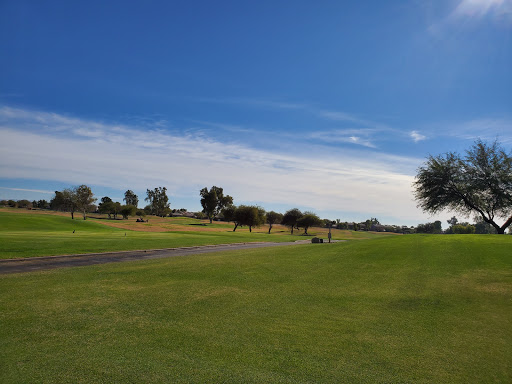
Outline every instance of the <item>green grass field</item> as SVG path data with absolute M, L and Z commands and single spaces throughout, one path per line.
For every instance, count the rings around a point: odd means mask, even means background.
M 10 213 L 1 212 L 0 217 L 0 258 L 11 258 L 113 251 L 163 248 L 256 241 L 288 241 L 291 236 L 270 236 L 260 233 L 251 233 L 241 232 L 229 233 L 225 230 L 214 232 L 201 232 L 195 231 L 192 225 L 188 231 L 144 232 L 117 228 L 108 226 L 97 220 L 73 220 L 69 217 L 48 215 L 37 215 Z M 292 241 L 298 238 L 294 237 Z
M 281 228 L 268 235 L 266 226 L 250 233 L 246 227 L 232 232 L 233 225 L 225 223 L 208 224 L 204 221 L 182 218 L 150 218 L 150 222 L 142 225 L 135 223 L 135 219 L 111 221 L 92 218 L 84 221 L 79 218 L 74 220 L 68 215 L 64 216 L 13 209 L 0 209 L 0 259 L 116 251 L 153 249 L 231 243 L 268 241 L 275 242 L 295 241 L 312 238 L 302 236 L 299 230 L 292 237 L 287 229 Z M 377 234 L 362 232 L 339 231 L 335 233 L 334 239 L 363 239 L 383 236 Z M 326 237 L 325 229 L 313 229 L 309 232 L 323 231 L 322 236 Z
M 315 244 L 112 264 L 0 276 L 0 383 L 133 383 L 150 382 L 317 383 L 512 383 L 512 236 L 484 236 L 472 235 L 432 236 L 410 235 L 332 244 Z

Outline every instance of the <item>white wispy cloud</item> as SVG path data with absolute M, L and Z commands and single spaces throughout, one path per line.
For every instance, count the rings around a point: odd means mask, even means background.
M 306 103 L 279 101 L 268 99 L 233 98 L 212 99 L 205 98 L 201 99 L 197 100 L 201 102 L 227 104 L 235 104 L 248 106 L 256 108 L 268 108 L 287 111 L 292 110 L 302 111 L 320 118 L 338 122 L 345 122 L 352 123 L 366 127 L 378 127 L 384 129 L 390 129 L 383 124 L 367 119 L 358 116 L 344 111 L 330 110 L 319 108 L 312 104 Z
M 512 144 L 512 120 L 491 118 L 487 118 L 483 119 L 476 119 L 457 124 L 451 129 L 451 134 L 457 137 L 469 140 L 481 139 L 488 141 L 498 140 L 505 144 Z
M 314 139 L 320 140 L 327 143 L 348 143 L 355 144 L 370 148 L 376 148 L 376 145 L 372 141 L 372 136 L 378 131 L 374 129 L 363 129 L 338 129 L 326 131 L 317 131 L 310 134 L 310 137 Z
M 512 0 L 461 0 L 450 16 L 455 19 L 470 18 L 479 19 L 488 16 L 495 18 L 512 20 Z
M 428 30 L 432 35 L 441 37 L 447 34 L 454 27 L 458 29 L 458 27 L 479 22 L 486 19 L 490 20 L 495 23 L 502 23 L 505 25 L 512 25 L 512 0 L 458 0 L 453 8 L 446 16 L 435 21 L 429 25 Z
M 359 118 L 351 114 L 344 112 L 337 111 L 320 110 L 315 112 L 320 116 L 325 118 L 328 119 L 336 121 L 344 121 L 354 123 L 358 123 L 362 125 L 371 125 L 373 124 L 365 120 Z
M 426 136 L 421 134 L 417 131 L 412 131 L 411 133 L 410 131 L 410 136 L 413 140 L 413 141 L 417 143 L 418 142 L 426 139 L 427 138 Z
M 448 137 L 471 141 L 479 139 L 486 141 L 492 141 L 497 140 L 506 145 L 512 144 L 512 119 L 502 118 L 480 118 L 472 120 L 444 122 L 423 126 L 422 129 L 427 131 L 437 138 Z
M 260 108 L 282 109 L 285 110 L 304 110 L 310 108 L 309 104 L 302 103 L 298 103 L 290 102 L 268 99 L 248 98 L 244 97 L 229 97 L 227 98 L 197 98 L 193 99 L 194 101 L 207 103 L 226 104 L 234 104 Z
M 248 128 L 237 125 L 221 123 L 207 121 L 197 120 L 192 120 L 193 123 L 196 123 L 203 126 L 206 126 L 223 130 L 236 133 L 257 133 L 257 131 L 253 129 Z
M 4 187 L 0 187 L 0 189 L 15 191 L 31 192 L 47 194 L 54 194 L 54 191 L 43 190 L 37 189 L 32 189 L 18 188 Z
M 225 98 L 223 99 L 201 99 L 198 101 L 216 103 L 244 105 L 253 108 L 268 108 L 282 111 L 288 113 L 292 110 L 306 114 L 322 120 L 326 120 L 341 128 L 325 130 L 312 129 L 313 133 L 309 136 L 313 139 L 320 140 L 326 143 L 349 144 L 371 148 L 377 148 L 378 136 L 388 136 L 393 135 L 399 138 L 403 136 L 400 130 L 390 127 L 385 124 L 358 116 L 344 111 L 323 109 L 307 103 L 294 103 L 262 99 L 238 98 Z M 257 132 L 253 130 L 242 127 L 203 121 L 199 123 L 222 129 L 240 133 Z M 273 135 L 278 135 L 282 137 L 290 136 L 286 134 L 273 132 Z
M 221 185 L 239 200 L 254 201 L 263 204 L 286 204 L 322 210 L 357 211 L 411 219 L 420 215 L 412 198 L 411 189 L 414 168 L 422 161 L 417 159 L 379 154 L 369 157 L 367 152 L 362 153 L 354 150 L 333 150 L 326 152 L 315 150 L 306 143 L 296 147 L 294 152 L 275 152 L 253 148 L 248 143 L 234 144 L 192 134 L 179 134 L 161 129 L 142 130 L 135 126 L 105 123 L 44 112 L 5 107 L 0 109 L 0 177 L 61 181 L 71 185 L 86 184 L 109 187 L 140 189 L 160 185 L 166 186 L 173 195 L 197 195 L 197 191 L 206 185 Z M 354 142 L 365 140 L 353 134 L 347 137 Z

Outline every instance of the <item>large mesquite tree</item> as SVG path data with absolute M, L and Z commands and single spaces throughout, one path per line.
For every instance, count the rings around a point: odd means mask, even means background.
M 307 230 L 308 232 L 309 227 L 317 226 L 321 226 L 324 224 L 322 220 L 315 213 L 311 212 L 305 212 L 302 216 L 297 222 L 297 226 L 303 228 L 304 228 L 304 234 L 307 235 Z
M 271 231 L 274 224 L 277 224 L 281 222 L 283 218 L 283 214 L 275 212 L 276 211 L 271 211 L 266 213 L 266 222 L 269 226 L 268 234 L 269 232 L 269 235 Z
M 235 228 L 232 230 L 235 231 L 238 226 L 248 226 L 251 233 L 252 231 L 252 227 L 257 227 L 265 222 L 265 210 L 258 206 L 252 206 L 240 205 L 235 209 L 233 221 L 235 222 Z
M 282 224 L 291 228 L 291 233 L 293 236 L 293 231 L 294 227 L 296 227 L 298 222 L 302 217 L 303 215 L 301 211 L 297 208 L 293 208 L 293 209 L 288 210 L 283 216 L 281 224 Z
M 213 186 L 209 191 L 206 187 L 200 190 L 201 201 L 200 201 L 203 208 L 202 212 L 206 214 L 210 221 L 211 224 L 214 217 L 221 212 L 223 208 L 227 207 L 233 204 L 233 199 L 230 195 L 223 196 L 223 188 Z
M 476 141 L 463 157 L 457 153 L 452 152 L 434 157 L 430 156 L 425 164 L 419 168 L 414 185 L 416 199 L 420 208 L 427 212 L 434 214 L 446 209 L 466 215 L 475 214 L 496 229 L 498 234 L 504 234 L 505 230 L 512 224 L 512 156 L 508 153 L 496 142 L 490 145 L 480 141 Z M 501 226 L 495 221 L 500 218 L 505 220 Z

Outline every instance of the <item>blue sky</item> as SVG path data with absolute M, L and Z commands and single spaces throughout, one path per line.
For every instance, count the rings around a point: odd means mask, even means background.
M 172 208 L 200 209 L 199 189 L 217 184 L 238 203 L 251 203 L 283 212 L 291 207 L 315 211 L 323 217 L 350 221 L 378 217 L 382 222 L 411 225 L 451 215 L 429 217 L 416 208 L 411 186 L 416 170 L 428 155 L 452 150 L 462 152 L 478 138 L 489 140 L 499 139 L 508 150 L 512 145 L 512 0 L 375 1 L 359 2 L 329 1 L 216 1 L 162 2 L 30 1 L 0 1 L 0 198 L 51 199 L 54 190 L 84 183 L 91 186 L 97 198 L 107 195 L 120 201 L 126 189 L 133 189 L 142 201 L 147 187 L 167 186 Z

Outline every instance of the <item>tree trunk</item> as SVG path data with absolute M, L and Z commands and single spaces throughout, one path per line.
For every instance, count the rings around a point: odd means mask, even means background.
M 235 228 L 234 226 L 233 232 L 235 232 L 238 226 L 238 223 L 235 223 Z
M 499 234 L 504 234 L 504 232 L 507 226 L 506 227 L 506 223 L 501 227 L 495 222 L 491 219 L 486 217 L 485 215 L 481 214 L 485 222 L 486 222 L 494 227 L 498 235 Z
M 272 227 L 272 225 L 269 225 L 269 229 L 268 234 L 270 234 Z
M 304 234 L 307 235 L 307 233 L 308 227 L 303 228 L 305 229 L 305 230 Z
M 213 218 L 211 217 L 209 217 L 210 224 L 212 224 Z
M 74 211 L 71 211 L 71 215 L 73 221 L 74 218 Z
M 250 232 L 252 232 L 252 226 L 249 226 Z
M 84 208 L 83 215 L 83 220 L 86 220 L 86 212 Z
M 291 235 L 293 235 L 293 230 L 294 228 L 292 224 L 291 231 Z
M 512 223 L 512 216 L 507 219 L 507 220 L 500 229 L 501 229 L 502 232 L 498 231 L 499 234 L 504 234 L 504 233 L 507 227 L 508 228 Z

